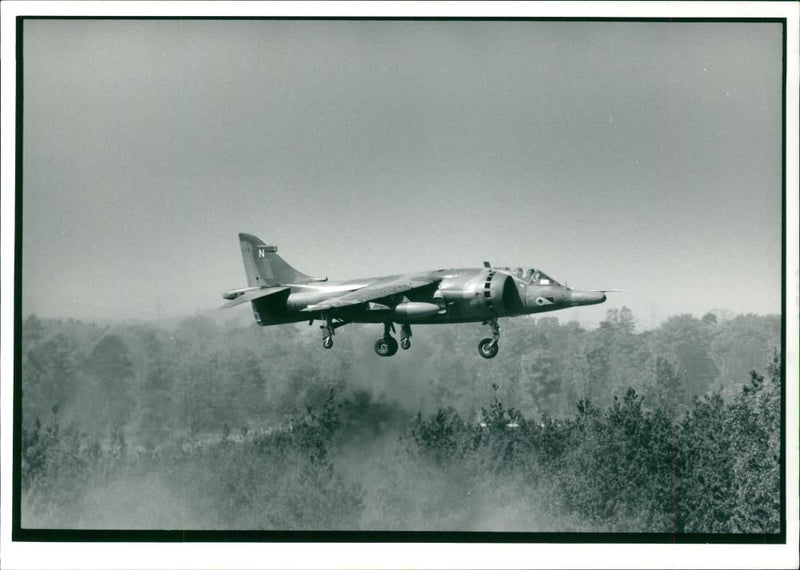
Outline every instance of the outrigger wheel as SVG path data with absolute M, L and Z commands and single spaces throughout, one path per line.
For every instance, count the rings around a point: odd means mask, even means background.
M 392 336 L 387 336 L 379 339 L 375 342 L 374 347 L 375 351 L 379 356 L 386 357 L 392 356 L 398 352 L 398 343 Z
M 401 327 L 401 332 L 400 345 L 404 350 L 408 350 L 411 346 L 411 338 L 412 334 L 410 324 L 404 322 Z
M 328 313 L 323 314 L 323 323 L 320 327 L 323 332 L 323 346 L 326 350 L 332 348 L 333 344 L 333 338 L 332 338 L 335 333 L 335 328 L 336 328 L 333 317 Z M 314 321 L 312 320 L 309 324 Z

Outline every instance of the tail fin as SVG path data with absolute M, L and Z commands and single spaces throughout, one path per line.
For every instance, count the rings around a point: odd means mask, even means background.
M 240 233 L 239 238 L 248 283 L 249 287 L 271 286 L 308 281 L 312 279 L 309 276 L 296 270 L 283 260 L 277 253 L 277 246 L 264 244 L 260 239 L 250 234 Z

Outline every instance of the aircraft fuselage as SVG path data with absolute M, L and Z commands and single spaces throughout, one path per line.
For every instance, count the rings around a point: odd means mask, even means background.
M 312 285 L 291 286 L 284 300 L 269 298 L 253 301 L 253 307 L 257 322 L 262 326 L 307 321 L 312 318 L 307 309 L 332 297 L 378 281 L 390 282 L 405 278 L 423 277 L 441 279 L 437 284 L 397 294 L 395 298 L 381 299 L 385 302 L 369 302 L 362 305 L 329 310 L 332 315 L 353 323 L 381 323 L 390 320 L 396 323 L 423 324 L 443 324 L 486 321 L 495 318 L 546 312 L 582 305 L 602 303 L 606 298 L 602 292 L 576 291 L 557 283 L 534 283 L 515 276 L 512 270 L 488 268 L 463 268 L 438 270 L 404 275 L 395 275 L 316 283 Z
M 381 356 L 391 356 L 397 352 L 398 343 L 392 335 L 395 323 L 402 325 L 399 346 L 407 350 L 411 345 L 411 325 L 480 322 L 491 326 L 493 336 L 479 341 L 479 354 L 486 359 L 497 355 L 500 333 L 498 318 L 545 312 L 577 306 L 601 303 L 606 299 L 603 291 L 578 291 L 562 285 L 537 269 L 493 267 L 486 261 L 483 268 L 443 269 L 416 273 L 328 282 L 325 278 L 314 278 L 295 269 L 277 254 L 277 246 L 266 244 L 253 235 L 241 233 L 239 239 L 249 287 L 225 292 L 222 297 L 230 301 L 228 307 L 250 301 L 257 323 L 263 326 L 318 320 L 322 321 L 324 349 L 332 348 L 335 329 L 349 323 L 383 323 L 384 335 L 375 342 L 375 352 Z

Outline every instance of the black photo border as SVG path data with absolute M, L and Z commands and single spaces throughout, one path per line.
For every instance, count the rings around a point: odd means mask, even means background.
M 12 515 L 12 542 L 247 542 L 404 543 L 515 543 L 720 544 L 786 544 L 786 399 L 787 283 L 786 279 L 787 263 L 787 134 L 786 130 L 787 104 L 787 17 L 717 17 L 427 17 L 405 16 L 380 17 L 360 16 L 41 16 L 16 16 L 16 168 L 15 179 L 16 213 L 14 264 L 14 333 Z M 99 530 L 31 529 L 21 527 L 21 433 L 22 417 L 21 382 L 22 274 L 23 250 L 22 246 L 24 89 L 23 38 L 25 20 L 277 20 L 406 21 L 610 22 L 687 23 L 780 23 L 782 27 L 782 180 L 781 377 L 781 412 L 780 481 L 781 522 L 779 534 L 636 533 L 502 532 L 376 531 L 313 531 L 291 530 L 268 531 L 192 530 Z

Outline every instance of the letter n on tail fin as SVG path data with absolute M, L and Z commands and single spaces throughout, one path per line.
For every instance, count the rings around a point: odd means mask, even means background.
M 248 284 L 251 287 L 271 286 L 308 281 L 311 280 L 309 276 L 296 270 L 283 260 L 277 253 L 277 247 L 273 245 L 267 245 L 258 238 L 250 234 L 240 233 L 239 238 Z

